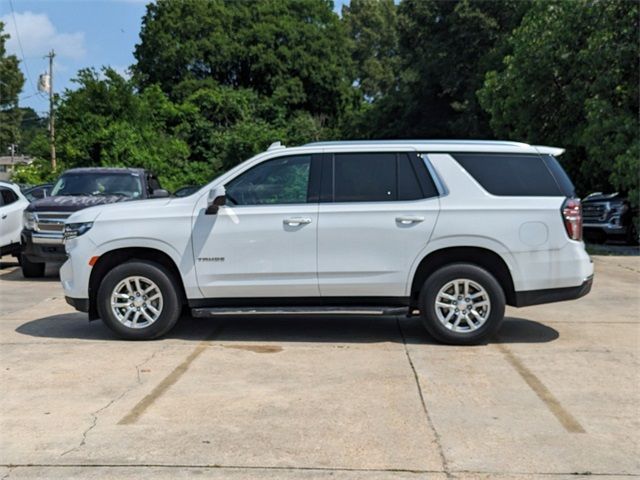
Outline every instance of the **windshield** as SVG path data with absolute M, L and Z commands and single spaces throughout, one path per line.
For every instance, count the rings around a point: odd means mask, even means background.
M 128 173 L 121 173 L 117 174 L 109 173 L 69 173 L 60 177 L 54 186 L 51 192 L 51 196 L 60 195 L 70 195 L 74 196 L 78 195 L 97 196 L 115 195 L 133 198 L 139 198 L 142 194 L 142 184 L 139 176 Z

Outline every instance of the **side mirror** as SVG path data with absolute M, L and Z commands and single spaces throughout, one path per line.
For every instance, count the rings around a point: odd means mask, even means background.
M 208 201 L 208 206 L 204 214 L 210 215 L 214 215 L 218 213 L 219 207 L 226 204 L 226 191 L 224 186 L 219 186 L 209 192 Z
M 152 191 L 151 198 L 166 198 L 170 196 L 170 194 L 167 190 L 163 189 L 156 189 Z

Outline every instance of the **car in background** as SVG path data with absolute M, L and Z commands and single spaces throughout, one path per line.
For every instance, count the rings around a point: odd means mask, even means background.
M 34 201 L 28 205 L 24 213 L 24 226 L 21 236 L 21 265 L 23 275 L 28 278 L 43 277 L 46 263 L 63 263 L 66 259 L 63 238 L 64 222 L 73 212 L 94 206 L 134 200 L 169 197 L 169 193 L 161 187 L 157 177 L 149 171 L 139 168 L 78 168 L 65 171 L 55 183 L 49 196 Z
M 23 189 L 22 188 L 22 192 L 29 202 L 49 196 L 54 184 L 50 183 L 27 187 Z
M 632 208 L 628 199 L 618 192 L 605 194 L 601 192 L 595 192 L 590 194 L 582 200 L 583 216 L 584 223 L 583 227 L 585 240 L 597 243 L 603 243 L 610 239 L 623 241 L 631 245 L 638 245 L 638 232 L 632 218 L 638 215 L 638 211 Z
M 17 185 L 8 182 L 0 181 L 0 256 L 9 255 L 19 256 L 20 248 L 20 233 L 22 229 L 22 223 L 23 211 L 30 203 L 24 196 Z
M 202 188 L 202 185 L 191 185 L 187 186 L 184 186 L 176 190 L 173 195 L 175 197 L 185 197 L 190 195 L 196 192 Z

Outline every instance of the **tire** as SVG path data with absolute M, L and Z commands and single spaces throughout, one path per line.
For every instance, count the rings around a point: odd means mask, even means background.
M 640 236 L 639 238 L 638 232 L 633 221 L 632 221 L 628 228 L 626 239 L 626 243 L 627 245 L 636 246 L 640 244 Z
M 121 338 L 131 340 L 147 340 L 160 337 L 173 328 L 181 314 L 182 306 L 175 279 L 172 274 L 162 266 L 153 262 L 141 260 L 132 260 L 115 267 L 106 274 L 99 287 L 96 299 L 98 313 L 103 322 Z M 115 294 L 118 304 L 112 308 L 112 298 Z
M 499 327 L 504 317 L 505 305 L 505 295 L 503 289 L 494 276 L 484 269 L 473 264 L 455 263 L 441 268 L 428 277 L 422 288 L 420 296 L 420 307 L 423 324 L 431 336 L 441 343 L 457 345 L 471 345 L 485 342 Z M 466 287 L 468 296 L 456 295 L 456 284 L 459 294 L 463 294 Z
M 45 273 L 46 263 L 40 263 L 32 262 L 25 256 L 21 254 L 19 263 L 22 271 L 23 277 L 28 278 L 39 278 L 44 277 Z

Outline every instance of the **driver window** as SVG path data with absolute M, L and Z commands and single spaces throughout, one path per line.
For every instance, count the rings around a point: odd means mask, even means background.
M 225 186 L 227 199 L 231 205 L 263 205 L 307 203 L 311 156 L 290 156 L 264 162 L 235 178 Z

